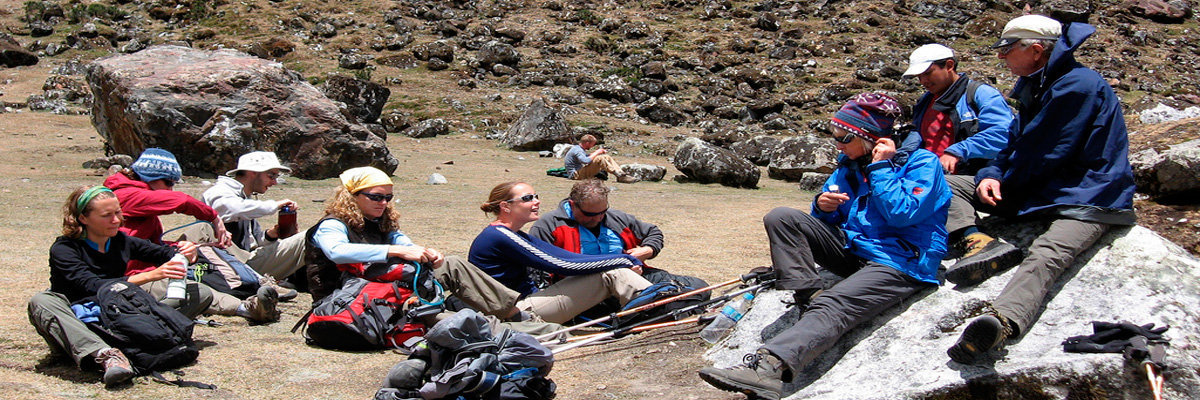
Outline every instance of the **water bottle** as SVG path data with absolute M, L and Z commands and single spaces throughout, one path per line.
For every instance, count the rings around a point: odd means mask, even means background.
M 716 343 L 728 333 L 744 315 L 749 310 L 752 301 L 754 297 L 753 293 L 747 292 L 735 298 L 725 305 L 716 316 L 713 322 L 704 328 L 700 333 L 701 338 L 710 343 Z
M 174 279 L 169 279 L 167 289 L 166 298 L 171 299 L 182 300 L 186 298 L 186 275 L 184 278 Z M 177 252 L 167 264 L 174 264 L 186 266 L 188 263 L 186 256 Z
M 297 218 L 297 213 L 294 206 L 286 206 L 279 209 L 277 224 L 277 234 L 279 239 L 287 238 L 298 233 Z

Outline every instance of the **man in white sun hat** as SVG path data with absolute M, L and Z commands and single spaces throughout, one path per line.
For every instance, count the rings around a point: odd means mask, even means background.
M 978 363 L 984 355 L 1031 331 L 1048 293 L 1067 269 L 1110 228 L 1132 225 L 1137 221 L 1132 202 L 1135 187 L 1128 157 L 1128 136 L 1120 101 L 1103 76 L 1079 63 L 1073 54 L 1097 29 L 1085 23 L 1061 23 L 1045 16 L 1029 15 L 1011 20 L 993 47 L 1017 80 L 1009 97 L 1017 102 L 1018 120 L 1014 123 L 1008 146 L 991 162 L 976 174 L 976 199 L 983 210 L 995 215 L 1040 220 L 1047 227 L 1034 240 L 1007 284 L 985 312 L 965 327 L 957 343 L 947 351 L 950 358 L 960 364 Z M 980 282 L 1001 271 L 989 265 L 982 265 L 963 274 L 970 282 Z
M 1008 243 L 998 240 L 977 230 L 978 218 L 972 203 L 975 193 L 974 174 L 994 158 L 1008 143 L 1008 131 L 1015 117 L 1002 94 L 996 89 L 957 71 L 958 63 L 953 50 L 941 44 L 926 44 L 913 51 L 905 77 L 915 77 L 927 91 L 913 106 L 913 121 L 917 134 L 909 134 L 900 147 L 909 151 L 918 148 L 929 150 L 938 156 L 953 194 L 946 227 L 950 235 L 950 241 L 964 252 L 959 267 L 977 264 L 998 264 L 1002 270 L 1011 267 L 1019 260 L 1020 250 Z M 956 284 L 962 270 L 951 268 L 945 277 Z
M 298 204 L 291 200 L 258 200 L 257 195 L 263 194 L 272 186 L 277 185 L 280 174 L 292 172 L 290 168 L 282 165 L 273 152 L 257 151 L 240 156 L 236 169 L 227 172 L 225 176 L 219 177 L 217 183 L 203 193 L 203 201 L 215 209 L 233 236 L 233 242 L 239 248 L 249 252 L 246 263 L 261 274 L 270 276 L 277 280 L 285 280 L 302 266 L 305 247 L 304 235 L 297 235 L 292 232 L 280 232 L 279 224 L 264 230 L 256 219 L 274 214 L 286 208 L 295 213 Z

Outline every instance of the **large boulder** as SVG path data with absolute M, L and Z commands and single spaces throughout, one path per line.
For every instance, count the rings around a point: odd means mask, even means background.
M 736 142 L 729 146 L 730 149 L 739 155 L 747 159 L 756 165 L 765 166 L 770 163 L 772 154 L 779 145 L 781 141 L 778 137 L 761 135 L 749 139 Z
M 533 100 L 519 119 L 505 132 L 499 138 L 504 145 L 513 150 L 522 151 L 535 151 L 552 149 L 556 143 L 573 143 L 573 136 L 565 120 L 557 109 L 548 106 L 544 99 L 538 98 Z
M 1019 339 L 992 356 L 988 365 L 968 366 L 951 362 L 946 355 L 965 327 L 1015 274 L 1015 268 L 969 289 L 947 286 L 923 291 L 847 333 L 814 362 L 796 374 L 796 379 L 784 388 L 788 399 L 849 399 L 988 398 L 1152 398 L 1140 366 L 1127 363 L 1120 354 L 1079 354 L 1062 352 L 1061 341 L 1071 336 L 1092 334 L 1090 320 L 1170 324 L 1165 399 L 1200 398 L 1200 326 L 1195 323 L 1194 310 L 1200 309 L 1200 260 L 1144 227 L 1116 228 L 1083 253 L 1063 276 L 1070 279 L 1055 285 L 1038 321 Z M 728 338 L 704 355 L 720 368 L 740 363 L 741 357 L 781 330 L 798 316 L 780 301 L 791 297 L 790 291 L 768 291 L 757 297 L 753 308 Z M 988 229 L 1025 248 L 1043 225 L 1043 221 Z
M 621 165 L 621 168 L 624 173 L 635 178 L 639 181 L 661 181 L 666 173 L 666 168 L 661 166 L 655 165 L 635 163 Z
M 719 183 L 726 186 L 748 188 L 756 188 L 760 175 L 759 169 L 753 164 L 744 158 L 727 149 L 714 146 L 698 138 L 692 137 L 687 139 L 678 146 L 674 158 L 674 166 L 691 180 L 701 183 Z
M 635 106 L 637 114 L 653 122 L 665 124 L 671 126 L 679 125 L 687 121 L 688 116 L 673 105 L 668 100 L 657 98 L 652 98 Z
M 768 174 L 769 178 L 791 181 L 799 181 L 805 172 L 831 173 L 835 169 L 838 152 L 829 140 L 810 135 L 791 137 L 781 140 L 770 156 L 770 161 L 768 165 Z
M 256 150 L 274 151 L 292 169 L 295 176 L 306 179 L 330 178 L 351 167 L 373 166 L 391 174 L 399 163 L 390 153 L 383 140 L 364 127 L 347 119 L 338 106 L 298 74 L 277 63 L 232 50 L 207 51 L 175 46 L 155 46 L 134 54 L 105 57 L 89 65 L 88 78 L 94 98 L 92 120 L 97 130 L 105 139 L 108 153 L 138 154 L 146 147 L 164 148 L 174 153 L 186 173 L 217 174 L 234 168 L 239 155 Z
M 7 67 L 12 67 L 34 65 L 39 61 L 38 57 L 29 51 L 25 49 L 14 39 L 9 35 L 5 33 L 0 33 L 0 63 Z
M 1152 148 L 1144 150 L 1130 157 L 1130 161 L 1134 170 L 1135 181 L 1139 191 L 1151 194 L 1166 200 L 1185 200 L 1189 203 L 1196 203 L 1195 193 L 1200 192 L 1200 138 L 1177 145 L 1173 145 L 1160 153 Z
M 379 84 L 366 80 L 338 75 L 333 75 L 324 83 L 323 91 L 330 99 L 344 103 L 348 111 L 358 122 L 369 123 L 377 122 L 384 107 L 390 95 L 390 89 Z

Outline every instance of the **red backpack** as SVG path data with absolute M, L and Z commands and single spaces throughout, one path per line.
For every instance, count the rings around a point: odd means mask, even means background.
M 328 349 L 345 350 L 373 350 L 387 348 L 400 348 L 407 339 L 425 334 L 426 326 L 418 321 L 418 316 L 441 310 L 441 302 L 430 303 L 413 296 L 415 283 L 420 291 L 431 291 L 440 299 L 439 285 L 431 277 L 428 269 L 416 264 L 338 264 L 339 269 L 355 276 L 344 280 L 342 286 L 326 297 L 318 301 L 309 312 L 292 330 L 306 324 L 304 333 L 307 343 Z

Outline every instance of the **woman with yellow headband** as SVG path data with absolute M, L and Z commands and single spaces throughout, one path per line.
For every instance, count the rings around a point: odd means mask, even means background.
M 346 268 L 338 268 L 337 265 L 360 263 L 383 263 L 395 258 L 427 264 L 433 268 L 433 275 L 444 287 L 469 306 L 483 313 L 506 319 L 524 319 L 527 314 L 521 314 L 514 306 L 517 298 L 500 283 L 459 257 L 445 256 L 436 249 L 417 245 L 399 229 L 399 215 L 392 202 L 394 194 L 393 182 L 387 174 L 373 167 L 360 167 L 347 170 L 340 175 L 341 184 L 325 208 L 326 216 L 308 231 L 309 243 L 309 289 L 315 303 L 341 286 Z
M 126 381 L 135 376 L 130 363 L 121 351 L 108 345 L 77 317 L 71 305 L 87 302 L 101 286 L 111 281 L 122 280 L 137 285 L 185 277 L 187 266 L 167 262 L 178 252 L 195 261 L 195 246 L 185 244 L 179 248 L 155 244 L 120 232 L 123 217 L 118 200 L 112 191 L 102 186 L 78 188 L 70 194 L 63 208 L 63 233 L 50 248 L 50 289 L 34 295 L 27 304 L 30 321 L 47 342 L 66 351 L 81 368 L 97 364 L 104 369 L 103 382 L 110 385 Z M 184 300 L 172 300 L 163 302 L 194 318 L 212 302 L 212 292 L 202 289 Z M 125 277 L 126 265 L 131 260 L 140 260 L 159 266 L 153 269 Z

